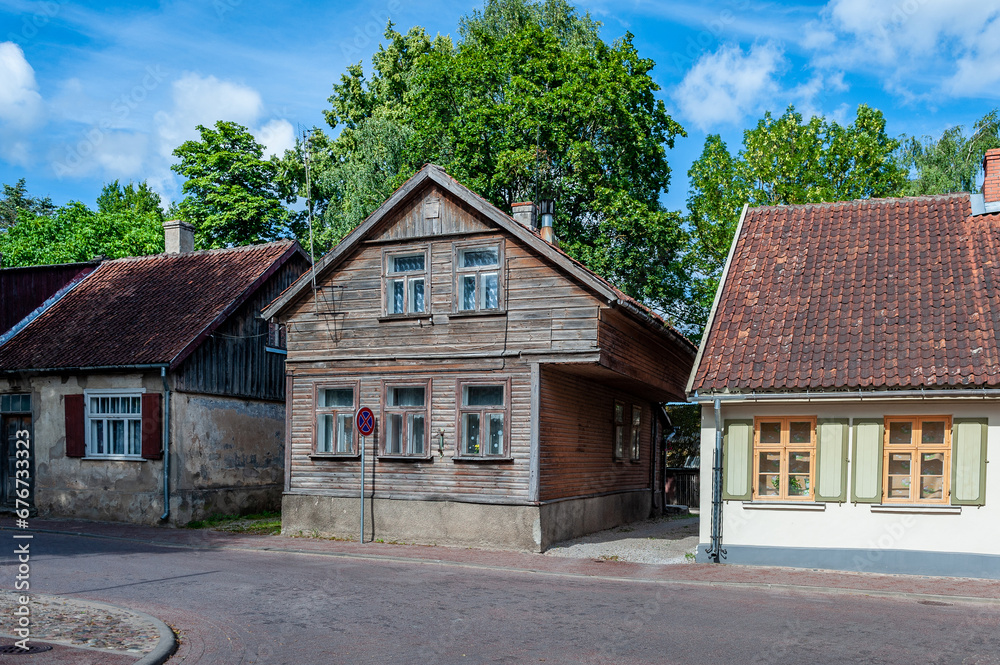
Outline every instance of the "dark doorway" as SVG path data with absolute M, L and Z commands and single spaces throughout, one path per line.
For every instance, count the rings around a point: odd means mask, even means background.
M 27 441 L 27 446 L 21 444 L 20 449 L 28 451 L 28 457 L 20 456 L 22 460 L 27 459 L 28 463 L 27 467 L 30 492 L 28 499 L 29 504 L 33 509 L 34 465 L 34 442 L 31 436 L 31 414 L 4 414 L 0 417 L 2 437 L 0 444 L 0 508 L 7 510 L 15 510 L 17 467 L 17 460 L 18 440 Z M 28 432 L 28 436 L 24 437 L 23 432 Z M 23 434 L 19 438 L 19 431 Z M 24 464 L 20 467 L 24 470 Z

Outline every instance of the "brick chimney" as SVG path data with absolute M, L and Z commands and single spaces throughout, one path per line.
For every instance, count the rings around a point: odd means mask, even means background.
M 193 252 L 194 241 L 193 234 L 194 226 L 180 220 L 172 220 L 163 222 L 165 242 L 165 254 L 178 254 Z
M 518 202 L 512 204 L 512 216 L 518 223 L 527 228 L 532 229 L 536 228 L 535 223 L 536 211 L 534 202 Z
M 985 204 L 995 203 L 1000 202 L 1000 148 L 987 150 L 983 160 L 984 180 L 982 190 Z

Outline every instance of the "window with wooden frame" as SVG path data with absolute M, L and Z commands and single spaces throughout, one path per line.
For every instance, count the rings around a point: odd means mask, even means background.
M 459 381 L 458 386 L 458 405 L 459 457 L 476 458 L 503 458 L 508 456 L 509 388 L 509 381 Z
M 502 254 L 501 243 L 493 242 L 488 244 L 479 243 L 472 245 L 456 245 L 454 257 L 455 275 L 455 310 L 461 313 L 492 312 L 501 311 L 503 303 L 503 286 L 501 276 Z
M 416 382 L 386 383 L 384 387 L 383 400 L 383 410 L 382 455 L 400 457 L 429 457 L 428 428 L 429 420 L 428 413 L 430 386 L 429 381 Z
M 624 458 L 625 452 L 625 403 L 615 400 L 613 408 L 613 459 L 620 460 Z
M 639 405 L 633 405 L 631 413 L 630 451 L 630 457 L 631 461 L 635 462 L 639 461 L 640 457 L 641 423 L 642 409 Z
M 792 417 L 757 417 L 754 422 L 754 498 L 765 500 L 813 500 L 816 442 L 816 417 Z
M 357 408 L 358 384 L 320 385 L 316 387 L 315 404 L 316 425 L 314 453 L 318 455 L 337 455 L 352 456 L 357 454 L 357 450 L 354 420 Z
M 85 391 L 85 414 L 86 458 L 142 459 L 142 393 L 138 391 L 134 392 L 103 392 Z
M 946 503 L 950 497 L 949 490 L 952 421 L 950 416 L 908 417 L 885 416 L 884 437 L 883 482 L 885 502 L 924 503 Z
M 426 314 L 429 310 L 429 288 L 428 253 L 426 248 L 409 248 L 402 250 L 386 251 L 383 256 L 384 274 L 383 283 L 385 314 L 389 316 L 412 316 Z

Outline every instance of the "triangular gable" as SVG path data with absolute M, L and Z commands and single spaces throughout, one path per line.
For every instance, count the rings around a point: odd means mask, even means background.
M 486 232 L 496 229 L 485 223 L 475 214 L 432 183 L 428 183 L 414 198 L 401 204 L 398 210 L 387 216 L 379 228 L 373 229 L 371 240 L 381 242 L 406 240 L 437 236 L 470 234 Z

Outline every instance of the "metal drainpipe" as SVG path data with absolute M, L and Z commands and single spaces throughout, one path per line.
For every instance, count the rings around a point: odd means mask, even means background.
M 722 468 L 723 438 L 721 414 L 721 404 L 719 399 L 714 399 L 715 443 L 713 459 L 713 477 L 712 490 L 713 494 L 712 507 L 711 540 L 710 546 L 706 551 L 710 559 L 715 563 L 720 563 L 720 555 L 724 556 L 726 551 L 722 549 Z
M 169 493 L 169 443 L 170 421 L 170 391 L 166 376 L 166 368 L 164 365 L 161 369 L 161 377 L 164 389 L 164 401 L 165 407 L 163 429 L 163 472 L 164 512 L 160 518 L 161 521 L 165 520 L 170 516 Z

